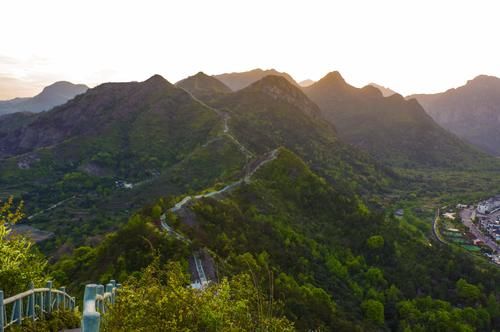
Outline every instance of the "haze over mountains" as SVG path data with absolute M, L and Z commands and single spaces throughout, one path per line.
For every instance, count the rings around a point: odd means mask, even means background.
M 456 88 L 450 89 L 445 92 L 434 94 L 419 94 L 408 96 L 408 99 L 415 98 L 426 110 L 435 121 L 443 127 L 452 132 L 466 141 L 489 153 L 500 156 L 500 79 L 492 76 L 481 75 L 469 81 L 463 86 Z
M 39 112 L 48 110 L 58 105 L 62 104 L 76 96 L 85 92 L 89 89 L 85 84 L 75 84 L 64 81 L 59 81 L 44 88 L 40 93 L 33 97 L 19 98 L 8 100 L 0 101 L 0 115 L 17 112 Z

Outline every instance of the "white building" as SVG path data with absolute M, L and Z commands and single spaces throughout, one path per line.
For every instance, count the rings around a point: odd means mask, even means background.
M 483 214 L 489 213 L 489 204 L 486 202 L 480 202 L 477 207 L 477 212 Z
M 488 214 L 496 211 L 500 209 L 500 199 L 499 195 L 489 199 L 485 201 L 479 202 L 477 208 L 477 212 L 483 214 Z

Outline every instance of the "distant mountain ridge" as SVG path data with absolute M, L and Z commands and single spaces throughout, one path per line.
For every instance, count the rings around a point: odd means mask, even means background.
M 307 80 L 300 81 L 299 84 L 302 87 L 306 87 L 311 85 L 315 83 L 316 82 L 310 79 L 305 79 Z
M 322 113 L 336 128 L 340 137 L 346 141 L 367 151 L 378 159 L 393 166 L 413 166 L 424 167 L 463 165 L 471 166 L 487 157 L 445 130 L 435 123 L 432 119 L 415 100 L 406 101 L 401 95 L 395 94 L 389 97 L 383 97 L 382 92 L 377 88 L 369 85 L 360 89 L 347 84 L 338 72 L 331 72 L 313 85 L 303 89 L 306 93 L 321 109 Z
M 466 141 L 493 155 L 500 156 L 500 79 L 493 76 L 481 75 L 469 81 L 463 86 L 435 94 L 417 94 L 408 96 L 407 99 L 415 98 L 424 108 L 427 112 L 437 123 Z
M 288 74 L 284 72 L 279 72 L 274 69 L 263 70 L 259 68 L 249 71 L 243 72 L 239 72 L 227 73 L 213 76 L 229 87 L 231 90 L 236 91 L 246 87 L 255 82 L 269 75 L 281 76 L 288 80 L 291 83 L 298 86 L 297 82 Z
M 0 115 L 17 112 L 31 112 L 35 113 L 48 110 L 54 107 L 62 104 L 73 98 L 77 95 L 84 93 L 88 90 L 88 86 L 81 84 L 74 84 L 70 82 L 62 81 L 58 81 L 46 87 L 37 95 L 33 97 L 19 98 L 12 99 L 10 100 L 0 101 Z
M 368 85 L 372 86 L 380 90 L 382 94 L 384 97 L 388 97 L 393 95 L 397 93 L 397 92 L 387 87 L 385 87 L 375 83 L 369 83 Z

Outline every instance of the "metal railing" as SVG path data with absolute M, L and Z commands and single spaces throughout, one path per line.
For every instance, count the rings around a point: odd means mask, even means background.
M 58 289 L 52 289 L 52 282 L 48 280 L 46 288 L 36 288 L 31 284 L 30 290 L 17 294 L 4 300 L 4 295 L 2 290 L 0 290 L 0 332 L 4 332 L 5 328 L 14 325 L 21 325 L 24 319 L 30 319 L 34 321 L 39 319 L 43 319 L 46 314 L 49 314 L 55 310 L 73 310 L 75 306 L 75 298 L 66 293 L 65 286 Z
M 121 287 L 121 285 L 117 284 L 115 280 L 111 280 L 105 287 L 102 285 L 92 284 L 86 285 L 85 290 L 83 304 L 83 312 L 81 328 L 81 332 L 98 332 L 100 328 L 100 322 L 101 314 L 105 313 L 109 304 L 113 304 L 115 301 L 117 293 L 117 289 Z

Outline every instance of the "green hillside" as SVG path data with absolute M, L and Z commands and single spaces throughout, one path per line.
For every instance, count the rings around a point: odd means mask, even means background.
M 297 330 L 374 331 L 387 329 L 398 330 L 411 329 L 455 331 L 464 329 L 486 331 L 493 327 L 499 314 L 492 306 L 494 295 L 500 291 L 496 282 L 500 276 L 500 271 L 492 266 L 479 267 L 467 256 L 452 252 L 450 248 L 430 240 L 407 219 L 397 219 L 370 212 L 354 194 L 333 186 L 316 174 L 293 152 L 280 148 L 276 159 L 261 167 L 248 183 L 236 188 L 220 199 L 204 198 L 189 204 L 170 221 L 179 232 L 192 241 L 188 244 L 172 239 L 159 241 L 162 236 L 152 228 L 157 208 L 144 209 L 141 215 L 134 217 L 124 229 L 111 236 L 97 248 L 82 248 L 78 252 L 85 253 L 63 259 L 54 269 L 62 280 L 74 276 L 82 268 L 86 271 L 85 275 L 97 267 L 106 271 L 103 278 L 113 275 L 126 275 L 151 263 L 153 259 L 147 240 L 160 252 L 162 260 L 177 260 L 185 265 L 193 250 L 203 250 L 210 253 L 217 266 L 218 278 L 229 277 L 242 273 L 251 273 L 254 283 L 264 292 L 271 290 L 273 298 L 283 304 L 283 313 L 294 323 Z M 156 206 L 166 209 L 172 206 L 174 201 L 168 199 L 159 201 Z M 432 315 L 438 315 L 440 319 L 431 319 Z
M 282 77 L 270 75 L 244 89 L 218 99 L 214 103 L 215 107 L 224 111 L 231 115 L 229 122 L 235 136 L 252 151 L 258 154 L 283 146 L 293 151 L 303 158 L 311 167 L 319 172 L 332 182 L 351 189 L 363 194 L 373 193 L 379 191 L 391 181 L 392 174 L 389 169 L 376 162 L 367 155 L 348 146 L 339 139 L 333 126 L 322 118 L 320 110 L 301 90 Z

